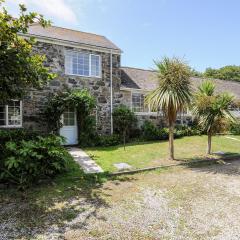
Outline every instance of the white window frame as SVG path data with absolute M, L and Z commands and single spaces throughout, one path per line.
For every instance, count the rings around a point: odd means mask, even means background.
M 66 128 L 70 127 L 77 126 L 77 113 L 75 107 L 73 113 L 74 111 L 74 125 L 64 125 L 64 112 L 61 116 L 61 121 L 62 127 Z M 68 111 L 69 113 L 69 108 L 65 111 Z
M 6 114 L 5 118 L 6 124 L 4 125 L 0 125 L 0 128 L 21 128 L 22 126 L 22 121 L 23 123 L 22 118 L 23 118 L 22 109 L 22 101 L 20 100 L 10 100 L 13 101 L 19 101 L 20 103 L 20 124 L 18 125 L 9 125 L 8 110 L 8 104 L 3 105 L 5 106 L 5 114 Z
M 137 115 L 154 115 L 154 116 L 159 114 L 159 112 L 154 112 L 150 111 L 150 105 L 147 106 L 149 107 L 144 107 L 145 111 L 146 110 L 148 111 L 138 112 L 134 112 L 133 109 L 133 94 L 143 94 L 145 98 L 146 93 L 147 94 L 146 92 L 138 91 L 131 91 L 131 110 Z
M 102 62 L 101 55 L 100 55 L 78 51 L 74 51 L 66 50 L 65 53 L 65 61 L 64 59 L 65 67 L 65 74 L 68 75 L 79 76 L 83 77 L 87 77 L 102 78 Z M 89 75 L 83 75 L 71 73 L 67 71 L 67 63 L 66 58 L 67 60 L 67 54 L 69 54 L 70 53 L 84 54 L 88 55 L 89 59 Z M 91 67 L 92 69 L 91 62 L 91 56 L 97 56 L 99 59 L 99 76 L 95 75 L 92 75 L 92 71 Z M 71 68 L 71 72 L 72 71 L 72 66 L 71 66 L 70 70 Z

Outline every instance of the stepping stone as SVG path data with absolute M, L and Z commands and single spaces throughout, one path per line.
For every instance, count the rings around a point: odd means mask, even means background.
M 133 167 L 126 163 L 117 163 L 113 165 L 119 170 L 131 169 Z
M 222 151 L 216 151 L 218 152 L 213 152 L 213 154 L 220 155 L 224 155 L 226 153 Z
M 68 149 L 69 152 L 77 163 L 80 165 L 84 172 L 85 173 L 99 173 L 103 172 L 103 169 L 93 160 L 88 156 L 86 152 L 85 152 L 81 149 L 76 147 L 72 147 Z

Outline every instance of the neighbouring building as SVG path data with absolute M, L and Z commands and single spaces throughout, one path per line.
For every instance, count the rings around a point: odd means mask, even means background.
M 139 126 L 144 121 L 148 119 L 158 124 L 163 124 L 163 119 L 160 113 L 152 112 L 150 108 L 144 105 L 144 95 L 158 86 L 158 81 L 156 77 L 156 72 L 148 70 L 126 67 L 121 67 L 121 49 L 104 36 L 53 26 L 47 28 L 43 28 L 37 24 L 33 24 L 30 28 L 28 34 L 22 35 L 24 37 L 34 36 L 37 41 L 34 51 L 38 53 L 46 56 L 46 64 L 52 72 L 57 73 L 57 78 L 53 80 L 42 90 L 31 90 L 23 100 L 14 100 L 5 105 L 0 106 L 0 128 L 25 128 L 43 132 L 47 132 L 47 124 L 41 116 L 42 111 L 50 93 L 60 90 L 67 86 L 71 88 L 87 89 L 95 96 L 97 103 L 95 112 L 98 132 L 102 134 L 109 134 L 113 131 L 112 112 L 115 107 L 121 104 L 129 106 L 136 114 L 139 120 Z M 77 132 L 76 115 L 73 108 L 65 111 L 63 115 L 63 125 L 60 130 L 60 134 L 66 137 L 68 144 L 77 144 Z M 230 91 L 240 100 L 240 84 L 235 82 L 216 80 L 217 91 Z M 191 121 L 191 115 L 187 112 L 183 116 L 179 116 L 178 123 L 186 123 Z M 194 88 L 201 83 L 201 79 L 197 78 L 192 78 L 192 83 Z M 240 115 L 239 109 L 234 112 Z

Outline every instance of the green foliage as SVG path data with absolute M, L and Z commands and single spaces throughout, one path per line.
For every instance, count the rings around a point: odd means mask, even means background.
M 33 38 L 25 39 L 18 34 L 26 34 L 30 25 L 37 21 L 42 27 L 47 27 L 51 22 L 44 20 L 43 16 L 33 12 L 27 13 L 27 9 L 24 5 L 20 5 L 20 16 L 17 18 L 12 17 L 2 5 L 4 1 L 0 0 L 0 7 L 2 7 L 2 11 L 0 11 L 0 63 L 0 97 L 1 101 L 5 101 L 9 99 L 20 99 L 24 94 L 26 90 L 32 87 L 36 88 L 40 88 L 50 80 L 54 78 L 55 75 L 49 73 L 49 69 L 43 66 L 45 57 L 37 54 L 33 54 L 32 47 L 35 42 Z
M 205 69 L 204 76 L 211 78 L 226 80 L 239 81 L 240 81 L 240 66 L 230 65 L 217 69 L 209 68 Z
M 238 121 L 234 123 L 231 123 L 229 129 L 230 133 L 234 134 L 235 135 L 240 135 L 240 121 Z
M 164 140 L 168 139 L 169 132 L 168 128 L 159 128 L 154 124 L 150 121 L 146 120 L 148 121 L 145 121 L 141 128 L 142 128 L 142 137 L 143 139 L 148 141 L 151 140 Z M 202 134 L 201 130 L 198 129 L 193 127 L 185 126 L 177 126 L 175 127 L 174 136 L 176 138 L 181 138 L 179 137 L 189 136 L 200 135 Z
M 121 144 L 122 141 L 121 140 L 120 136 L 116 134 L 114 134 L 112 135 L 98 136 L 98 143 L 97 141 L 96 146 L 108 147 L 109 146 L 115 146 Z
M 125 146 L 126 138 L 128 138 L 130 134 L 130 131 L 135 128 L 137 121 L 135 114 L 127 107 L 123 105 L 122 105 L 117 108 L 114 109 L 113 114 L 113 123 L 115 131 L 123 137 L 124 146 Z
M 29 136 L 30 139 L 17 139 L 4 142 L 6 143 L 1 143 L 2 153 L 0 159 L 0 182 L 6 182 L 16 184 L 21 187 L 25 187 L 30 185 L 35 182 L 43 178 L 52 177 L 59 173 L 64 172 L 67 168 L 68 161 L 71 157 L 67 151 L 61 146 L 63 138 L 51 135 L 46 137 L 38 136 Z
M 160 129 L 154 124 L 150 121 L 145 121 L 141 127 L 142 132 L 142 136 L 144 140 L 160 140 Z M 165 140 L 168 136 L 168 134 L 166 134 L 166 137 Z
M 13 141 L 28 140 L 36 138 L 37 135 L 38 137 L 38 133 L 30 131 L 23 129 L 1 129 L 0 132 L 0 147 L 8 141 Z
M 159 109 L 163 110 L 169 122 L 175 122 L 177 113 L 182 111 L 190 101 L 191 97 L 190 78 L 190 70 L 189 66 L 185 64 L 182 60 L 175 58 L 171 59 L 166 57 L 160 62 L 155 62 L 158 71 L 159 87 L 148 95 L 146 99 L 146 102 L 151 105 L 151 109 L 154 111 L 158 111 Z
M 61 116 L 65 110 L 69 107 L 75 109 L 77 113 L 77 118 L 79 142 L 80 144 L 84 142 L 86 146 L 86 139 L 91 140 L 95 135 L 95 125 L 94 120 L 91 116 L 92 111 L 96 105 L 94 97 L 90 94 L 88 90 L 84 89 L 81 90 L 77 89 L 69 90 L 71 89 L 65 89 L 65 91 L 60 91 L 51 96 L 48 101 L 45 108 L 44 113 L 45 118 L 48 123 L 49 131 L 56 133 L 60 129 L 62 125 L 61 120 Z
M 99 141 L 99 135 L 97 134 L 96 127 L 96 120 L 94 116 L 87 116 L 84 121 L 84 130 L 82 130 L 79 134 L 79 145 L 83 146 L 81 147 L 86 147 L 93 146 L 97 145 Z
M 191 68 L 191 76 L 194 77 L 203 77 L 203 73 L 202 73 L 198 71 L 193 68 Z
M 234 97 L 228 93 L 216 94 L 215 96 L 214 91 L 215 87 L 213 83 L 207 80 L 203 82 L 201 86 L 199 86 L 199 91 L 195 95 L 193 103 L 192 113 L 199 121 L 200 126 L 202 126 L 203 130 L 207 132 L 208 138 L 208 143 L 207 154 L 211 154 L 212 135 L 213 135 L 219 132 L 224 132 L 226 129 L 227 121 L 235 122 L 235 118 L 231 115 L 230 108 L 234 102 Z
M 206 79 L 199 88 L 199 90 L 196 94 L 194 99 L 193 108 L 193 113 L 199 120 L 200 125 L 209 133 L 210 132 L 213 134 L 221 130 L 222 125 L 224 120 L 229 120 L 233 122 L 236 121 L 232 115 L 229 110 L 234 101 L 234 97 L 228 93 L 214 94 L 215 87 L 214 83 Z

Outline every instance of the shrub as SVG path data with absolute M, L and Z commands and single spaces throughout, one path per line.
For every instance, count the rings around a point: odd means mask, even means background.
M 99 138 L 98 134 L 96 130 L 96 121 L 95 117 L 91 116 L 89 116 L 85 118 L 85 124 L 84 122 L 85 130 L 79 133 L 79 145 L 83 147 L 86 147 L 95 146 L 98 144 Z
M 129 138 L 130 133 L 132 129 L 134 129 L 137 122 L 137 120 L 135 114 L 127 107 L 123 105 L 122 105 L 113 110 L 113 118 L 114 126 L 116 133 L 120 134 L 123 138 L 124 147 L 125 149 L 125 143 L 127 138 Z
M 146 140 L 159 140 L 160 135 L 160 131 L 159 130 L 152 122 L 147 120 L 147 121 L 144 122 L 141 128 L 142 130 L 142 135 L 145 141 Z
M 115 134 L 111 135 L 107 135 L 101 136 L 98 137 L 98 143 L 96 143 L 97 146 L 101 146 L 105 147 L 110 146 L 115 146 L 121 144 L 121 139 L 119 135 Z
M 145 121 L 141 128 L 142 130 L 142 136 L 144 140 L 167 140 L 168 138 L 169 132 L 168 128 L 159 128 L 150 121 L 146 120 L 148 121 Z M 175 138 L 179 138 L 185 136 L 201 135 L 202 133 L 200 129 L 195 128 L 187 126 L 183 126 L 181 125 L 175 127 L 174 136 Z
M 0 170 L 1 168 L 0 177 L 0 182 L 6 182 L 12 183 L 22 186 L 20 187 L 27 186 L 37 181 L 42 178 L 51 177 L 66 170 L 68 161 L 71 157 L 67 151 L 61 146 L 63 140 L 61 137 L 50 135 L 51 136 L 44 137 L 38 136 L 31 139 L 23 140 L 25 139 L 15 140 L 11 140 L 4 143 L 3 153 L 0 158 Z
M 230 133 L 237 135 L 239 135 L 240 133 L 240 121 L 239 121 L 235 123 L 231 123 L 229 129 Z

